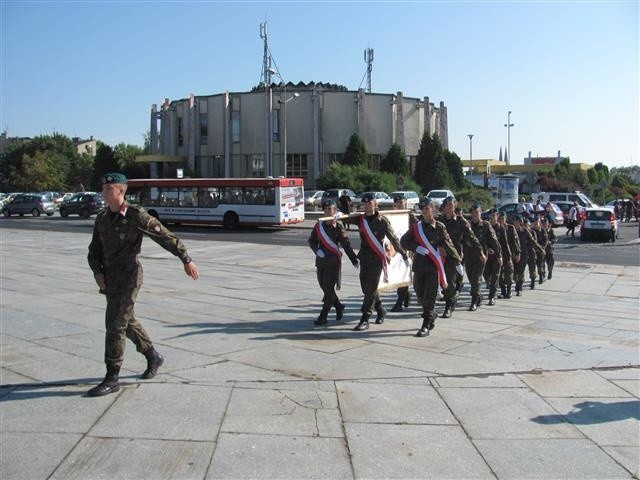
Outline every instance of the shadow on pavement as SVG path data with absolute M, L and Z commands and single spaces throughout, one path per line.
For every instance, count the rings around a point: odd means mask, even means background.
M 576 425 L 582 425 L 597 424 L 623 420 L 630 418 L 640 420 L 640 401 L 636 400 L 632 401 L 609 403 L 602 402 L 586 401 L 573 406 L 579 410 L 563 415 L 545 415 L 532 418 L 532 421 L 542 424 L 556 424 L 569 422 Z

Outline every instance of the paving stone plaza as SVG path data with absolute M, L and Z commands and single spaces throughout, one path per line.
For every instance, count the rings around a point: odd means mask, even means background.
M 639 267 L 556 263 L 553 279 L 520 296 L 469 313 L 467 288 L 452 319 L 439 319 L 430 338 L 413 337 L 422 320 L 416 304 L 364 332 L 351 331 L 360 316 L 361 294 L 356 270 L 346 261 L 340 297 L 347 306 L 344 321 L 337 324 L 330 313 L 328 328 L 312 328 L 320 308 L 321 292 L 316 282 L 313 254 L 308 248 L 229 242 L 186 241 L 202 275 L 197 283 L 186 277 L 179 261 L 146 238 L 141 260 L 146 277 L 135 311 L 166 361 L 156 379 L 138 380 L 147 363 L 128 342 L 119 393 L 91 399 L 83 394 L 103 378 L 104 297 L 99 295 L 85 258 L 91 234 L 84 230 L 72 233 L 17 230 L 5 225 L 1 231 L 0 415 L 0 477 L 4 479 L 193 479 L 242 478 L 331 479 L 392 478 L 605 479 L 638 478 L 640 450 Z M 383 300 L 389 308 L 396 296 L 388 293 Z

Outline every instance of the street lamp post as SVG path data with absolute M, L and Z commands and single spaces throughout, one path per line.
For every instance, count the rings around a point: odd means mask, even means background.
M 282 176 L 286 176 L 287 149 L 287 103 L 292 100 L 300 96 L 299 92 L 294 92 L 290 98 L 287 98 L 286 91 L 286 82 L 284 85 L 284 100 L 280 100 L 279 103 L 282 104 L 283 112 L 283 150 L 283 157 L 281 167 Z
M 468 134 L 469 142 L 470 155 L 469 156 L 469 174 L 471 174 L 473 168 L 472 165 L 472 139 L 474 135 L 472 134 Z
M 510 145 L 510 128 L 514 126 L 514 124 L 510 122 L 511 111 L 508 111 L 508 120 L 504 127 L 506 127 L 508 132 L 508 146 L 507 153 L 508 151 L 507 158 L 507 165 L 510 165 L 511 158 Z

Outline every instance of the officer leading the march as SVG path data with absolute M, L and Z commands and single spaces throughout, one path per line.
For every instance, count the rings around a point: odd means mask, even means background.
M 316 255 L 315 263 L 317 271 L 317 280 L 323 292 L 323 304 L 321 312 L 314 324 L 319 326 L 326 325 L 329 311 L 334 307 L 336 312 L 336 321 L 341 321 L 345 307 L 340 301 L 336 293 L 336 286 L 339 290 L 341 286 L 341 273 L 342 253 L 340 246 L 344 250 L 354 266 L 358 267 L 358 259 L 351 246 L 343 226 L 336 221 L 336 203 L 330 199 L 324 201 L 322 206 L 326 217 L 332 217 L 331 220 L 317 222 L 308 239 L 309 246 Z

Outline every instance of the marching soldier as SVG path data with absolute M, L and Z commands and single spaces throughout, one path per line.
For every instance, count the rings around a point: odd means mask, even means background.
M 534 249 L 532 244 L 536 242 L 531 233 L 526 227 L 522 216 L 518 215 L 515 220 L 515 224 L 516 232 L 518 236 L 521 249 L 519 260 L 514 263 L 515 291 L 517 296 L 521 296 L 522 289 L 524 281 L 524 274 L 529 261 L 529 252 Z M 535 277 L 532 282 L 535 284 Z
M 549 280 L 552 279 L 552 271 L 555 263 L 554 256 L 554 245 L 557 241 L 557 238 L 550 223 L 546 217 L 543 217 L 541 227 L 547 230 L 548 240 L 547 246 L 545 250 L 545 260 L 547 268 L 547 277 Z
M 383 324 L 387 313 L 377 293 L 377 288 L 380 280 L 380 276 L 384 271 L 385 279 L 388 261 L 387 254 L 383 244 L 385 237 L 390 241 L 393 247 L 403 258 L 407 263 L 408 257 L 396 236 L 388 220 L 377 211 L 377 200 L 371 195 L 367 194 L 361 197 L 365 212 L 358 221 L 361 247 L 357 255 L 361 266 L 360 275 L 360 284 L 364 296 L 361 308 L 362 315 L 360 321 L 354 330 L 361 331 L 369 328 L 369 319 L 374 308 L 377 314 L 375 324 Z
M 506 222 L 506 212 L 500 212 L 498 219 L 499 224 L 506 232 L 507 240 L 511 254 L 512 254 L 511 261 L 504 264 L 500 278 L 501 296 L 498 298 L 510 299 L 515 265 L 519 260 L 521 252 L 521 248 L 518 236 L 515 228 L 513 225 Z
M 138 351 L 147 358 L 147 368 L 140 378 L 149 379 L 155 376 L 164 359 L 155 349 L 146 331 L 134 316 L 134 306 L 143 278 L 142 267 L 138 260 L 143 234 L 148 236 L 162 247 L 181 259 L 186 274 L 195 280 L 199 279 L 199 272 L 182 241 L 142 208 L 127 204 L 124 198 L 127 187 L 127 178 L 121 173 L 108 173 L 101 178 L 103 196 L 108 207 L 97 215 L 88 254 L 88 262 L 101 293 L 105 295 L 107 303 L 105 323 L 106 327 L 105 353 L 106 375 L 101 383 L 87 392 L 90 397 L 107 395 L 119 390 L 119 374 L 124 356 L 126 337 L 133 341 Z
M 508 269 L 511 262 L 511 255 L 506 232 L 503 227 L 499 225 L 497 220 L 498 216 L 498 212 L 495 208 L 490 210 L 489 222 L 494 230 L 501 248 L 499 252 L 494 256 L 490 255 L 484 272 L 484 276 L 488 283 L 489 292 L 488 297 L 488 306 L 495 305 L 495 298 L 502 268 L 506 265 Z
M 482 220 L 482 211 L 480 203 L 475 203 L 470 210 L 472 218 L 470 225 L 475 236 L 478 240 L 481 246 L 480 253 L 473 249 L 465 256 L 465 264 L 471 291 L 471 304 L 468 311 L 475 311 L 482 302 L 481 287 L 483 272 L 487 262 L 489 255 L 500 254 L 501 248 L 497 238 L 495 232 L 488 221 Z
M 543 284 L 546 278 L 545 265 L 546 250 L 548 243 L 548 235 L 546 229 L 541 227 L 541 221 L 538 216 L 534 221 L 532 226 L 536 236 L 536 239 L 542 250 L 538 252 L 536 256 L 536 263 L 538 274 L 538 278 L 539 284 Z
M 441 206 L 442 214 L 439 219 L 445 226 L 450 239 L 460 258 L 463 259 L 465 254 L 473 254 L 477 257 L 482 254 L 482 248 L 480 243 L 474 234 L 468 221 L 461 215 L 456 215 L 455 210 L 455 200 L 451 197 L 446 197 L 443 201 Z M 445 309 L 443 313 L 443 318 L 449 318 L 455 309 L 463 278 L 464 270 L 461 264 L 461 260 L 457 261 L 447 256 L 445 259 L 445 270 L 447 277 L 447 287 L 444 292 L 445 305 Z
M 333 306 L 336 312 L 336 321 L 341 321 L 345 307 L 340 301 L 336 293 L 336 286 L 339 291 L 341 284 L 341 266 L 342 258 L 341 245 L 354 266 L 358 267 L 358 259 L 351 246 L 343 226 L 336 221 L 336 203 L 330 199 L 324 201 L 322 206 L 326 217 L 332 217 L 332 220 L 317 222 L 308 239 L 309 246 L 316 255 L 317 280 L 323 292 L 323 304 L 321 312 L 314 324 L 318 326 L 326 325 L 328 314 Z
M 441 248 L 445 251 L 447 256 L 459 264 L 461 259 L 451 241 L 444 225 L 435 219 L 433 200 L 427 197 L 423 197 L 419 204 L 424 218 L 419 222 L 413 224 L 411 228 L 401 238 L 402 245 L 408 250 L 415 252 L 413 265 L 414 283 L 420 285 L 416 290 L 422 294 L 423 323 L 415 336 L 422 337 L 427 336 L 434 327 L 436 318 L 435 305 L 439 285 L 446 290 L 447 283 L 444 263 L 440 253 Z
M 527 217 L 524 221 L 523 226 L 531 236 L 532 240 L 528 246 L 528 266 L 530 282 L 530 289 L 535 289 L 536 280 L 537 276 L 536 272 L 537 266 L 537 260 L 538 256 L 544 255 L 544 249 L 538 244 L 536 232 L 531 227 L 530 221 Z

